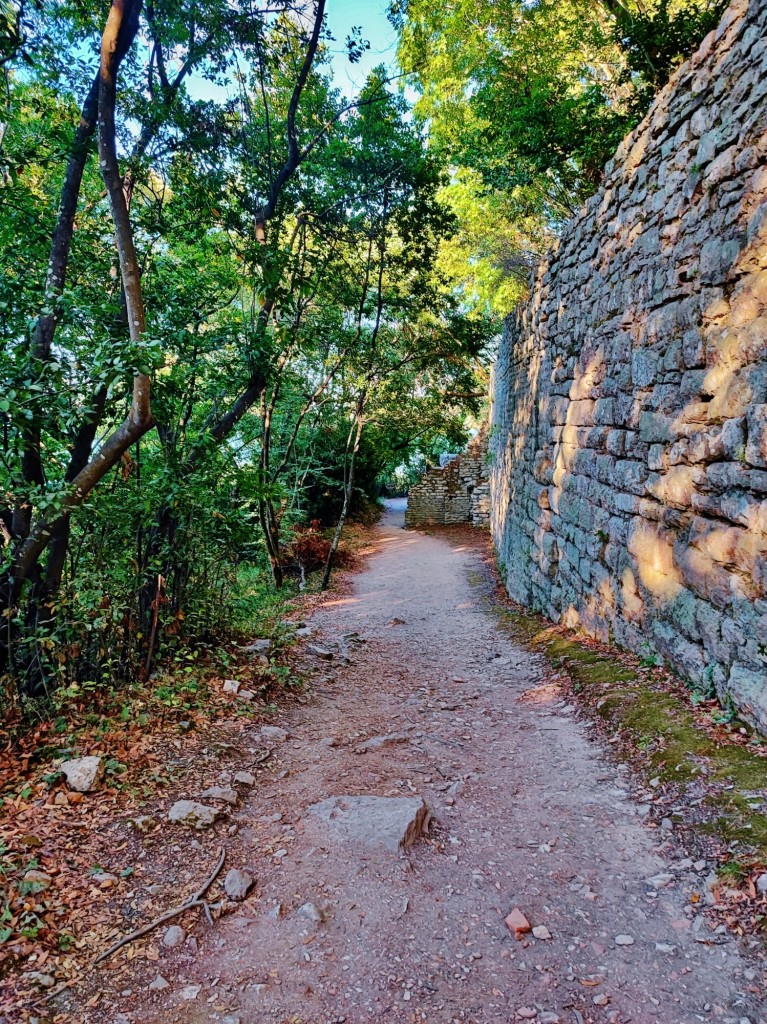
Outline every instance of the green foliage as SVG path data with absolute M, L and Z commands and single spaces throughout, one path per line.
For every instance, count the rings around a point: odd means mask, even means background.
M 268 14 L 241 13 L 224 0 L 165 0 L 144 8 L 139 36 L 119 72 L 117 141 L 147 323 L 138 344 L 129 334 L 111 216 L 93 140 L 73 146 L 81 106 L 93 80 L 104 11 L 64 0 L 39 0 L 19 27 L 0 7 L 6 84 L 0 164 L 0 672 L 6 693 L 19 695 L 27 708 L 65 707 L 102 687 L 125 686 L 169 665 L 175 678 L 160 684 L 168 707 L 194 702 L 194 651 L 252 631 L 283 603 L 272 590 L 291 554 L 281 548 L 315 516 L 329 523 L 342 509 L 350 478 L 350 437 L 360 425 L 355 494 L 370 497 L 393 469 L 463 437 L 465 415 L 477 412 L 491 322 L 470 312 L 447 271 L 443 246 L 457 231 L 443 157 L 428 150 L 406 103 L 376 69 L 351 106 L 334 89 L 322 44 L 304 80 L 298 76 L 310 47 L 312 4 L 299 19 L 288 2 L 270 5 Z M 150 376 L 153 426 L 71 513 L 74 478 L 126 418 L 136 373 Z M 77 159 L 84 160 L 63 286 L 46 286 L 61 197 Z M 21 574 L 20 561 L 36 523 L 47 524 L 41 551 Z M 55 320 L 51 348 L 37 346 L 38 330 L 49 316 Z M 359 59 L 365 40 L 352 32 L 348 54 Z
M 476 300 L 505 314 L 519 294 L 519 279 L 566 219 L 599 185 L 603 167 L 624 135 L 641 119 L 657 90 L 721 17 L 726 0 L 601 0 L 458 0 L 450 4 L 436 4 L 427 0 L 393 0 L 390 15 L 400 31 L 399 61 L 420 93 L 415 115 L 429 126 L 431 146 L 455 166 L 451 200 L 461 219 L 463 239 L 450 254 L 451 269 Z

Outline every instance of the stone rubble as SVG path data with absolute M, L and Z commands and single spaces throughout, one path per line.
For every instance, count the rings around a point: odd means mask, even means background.
M 410 488 L 406 513 L 406 526 L 411 527 L 422 525 L 448 525 L 470 522 L 477 526 L 488 526 L 490 521 L 490 494 L 487 433 L 484 429 L 470 442 L 465 451 L 456 456 L 444 466 L 429 468 L 419 482 Z

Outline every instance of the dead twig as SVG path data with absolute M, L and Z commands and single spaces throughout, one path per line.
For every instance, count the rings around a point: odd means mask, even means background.
M 218 876 L 225 862 L 226 851 L 223 846 L 220 851 L 216 867 L 204 883 L 187 901 L 175 908 L 169 910 L 145 926 L 130 933 L 114 944 L 93 961 L 93 966 L 98 965 L 126 945 L 142 937 L 166 922 L 195 907 L 201 907 L 208 921 L 212 926 L 213 920 L 208 902 L 203 898 Z

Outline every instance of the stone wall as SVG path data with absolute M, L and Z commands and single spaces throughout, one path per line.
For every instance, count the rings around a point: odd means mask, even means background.
M 662 90 L 646 119 L 621 145 L 606 169 L 603 187 L 567 225 L 557 245 L 533 275 L 530 298 L 508 322 L 495 371 L 490 447 L 493 536 L 510 596 L 554 619 L 639 652 L 656 654 L 691 682 L 734 702 L 745 718 L 767 732 L 767 2 L 739 0 L 728 9 L 720 26 Z
M 428 469 L 419 483 L 410 488 L 406 513 L 406 526 L 429 525 L 447 525 L 470 522 L 478 526 L 488 526 L 490 517 L 488 450 L 487 430 L 483 430 L 470 443 L 464 452 L 454 457 L 445 465 Z

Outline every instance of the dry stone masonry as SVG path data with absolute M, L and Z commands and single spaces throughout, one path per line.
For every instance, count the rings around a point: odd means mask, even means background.
M 490 447 L 492 532 L 510 596 L 552 618 L 647 655 L 658 655 L 691 682 L 733 702 L 750 723 L 767 732 L 767 2 L 737 0 L 694 56 L 677 71 L 641 125 L 626 138 L 607 167 L 603 187 L 568 224 L 556 246 L 534 274 L 530 298 L 508 322 L 495 371 Z
M 469 444 L 464 452 L 454 457 L 445 466 L 429 468 L 419 483 L 410 488 L 406 513 L 406 526 L 429 525 L 448 525 L 469 522 L 477 526 L 488 526 L 490 517 L 488 446 L 487 430 L 482 430 Z

